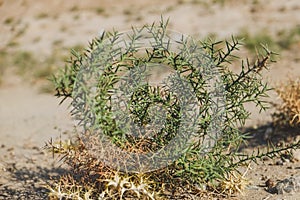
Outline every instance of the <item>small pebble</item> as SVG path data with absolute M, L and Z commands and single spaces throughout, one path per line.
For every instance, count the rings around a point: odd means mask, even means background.
M 275 185 L 275 184 L 274 180 L 270 179 L 268 179 L 265 183 L 266 187 L 269 189 L 273 188 Z
M 281 194 L 288 193 L 298 192 L 300 189 L 300 176 L 296 176 L 298 177 L 291 177 L 278 182 L 275 186 L 274 189 L 275 189 L 277 194 Z

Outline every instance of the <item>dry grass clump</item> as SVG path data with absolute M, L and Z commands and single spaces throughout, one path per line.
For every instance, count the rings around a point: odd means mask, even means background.
M 46 143 L 45 149 L 52 153 L 54 157 L 58 156 L 68 168 L 68 173 L 55 178 L 46 186 L 49 191 L 48 195 L 50 200 L 67 199 L 77 199 L 83 200 L 100 199 L 104 200 L 127 199 L 159 200 L 176 199 L 209 199 L 215 196 L 225 196 L 240 192 L 245 188 L 247 182 L 244 176 L 236 175 L 236 173 L 226 176 L 226 179 L 219 180 L 217 185 L 212 184 L 200 183 L 196 184 L 192 182 L 186 177 L 180 176 L 178 173 L 179 168 L 175 163 L 164 168 L 149 172 L 145 172 L 136 173 L 119 171 L 109 166 L 95 158 L 91 155 L 82 140 L 79 137 L 75 139 L 62 141 L 61 139 L 54 141 L 51 140 Z
M 300 79 L 296 79 L 294 80 L 289 80 L 287 83 L 280 86 L 275 89 L 282 101 L 282 104 L 276 105 L 277 110 L 273 115 L 274 122 L 276 126 L 285 127 L 300 127 Z
M 248 184 L 249 184 L 249 180 L 245 177 L 248 171 L 249 167 L 249 165 L 247 169 L 243 174 L 236 173 L 234 172 L 231 174 L 226 175 L 224 179 L 221 181 L 220 186 L 220 191 L 222 191 L 222 193 L 231 195 L 237 193 L 243 193 L 243 192 Z
M 63 175 L 47 186 L 49 193 L 49 198 L 54 200 L 55 199 L 118 199 L 159 199 L 158 184 L 151 180 L 150 175 L 141 173 L 131 174 L 118 171 L 107 166 L 102 162 L 90 155 L 79 137 L 71 142 L 70 140 L 64 141 L 60 140 L 55 142 L 51 140 L 47 142 L 45 148 L 54 154 L 53 156 L 58 155 L 63 162 L 70 168 L 68 174 Z M 161 191 L 164 188 L 159 186 Z

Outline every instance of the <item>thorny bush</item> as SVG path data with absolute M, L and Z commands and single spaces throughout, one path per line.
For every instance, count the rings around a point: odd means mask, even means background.
M 70 166 L 70 173 L 61 177 L 58 181 L 49 186 L 50 194 L 53 198 L 102 199 L 183 199 L 199 198 L 209 191 L 214 191 L 223 194 L 229 194 L 242 191 L 247 183 L 243 174 L 238 170 L 240 166 L 247 166 L 248 163 L 264 156 L 274 157 L 281 151 L 277 149 L 271 149 L 267 152 L 250 155 L 239 153 L 239 147 L 250 135 L 241 132 L 239 127 L 243 126 L 250 113 L 245 109 L 245 103 L 253 103 L 263 111 L 267 106 L 265 99 L 269 90 L 268 85 L 262 81 L 261 72 L 266 69 L 273 53 L 267 49 L 252 62 L 247 59 L 240 62 L 241 68 L 239 73 L 233 72 L 230 68 L 232 64 L 240 59 L 234 54 L 241 46 L 240 42 L 233 37 L 228 41 L 216 42 L 208 39 L 204 41 L 192 40 L 195 45 L 210 58 L 211 62 L 220 75 L 225 103 L 222 112 L 222 122 L 218 127 L 222 134 L 214 142 L 214 146 L 203 154 L 203 138 L 210 132 L 210 125 L 214 123 L 215 117 L 212 111 L 213 103 L 211 96 L 212 91 L 208 89 L 209 81 L 203 77 L 203 69 L 209 67 L 206 62 L 199 66 L 195 66 L 186 53 L 187 40 L 182 37 L 178 44 L 182 51 L 173 51 L 167 43 L 162 42 L 167 34 L 167 22 L 162 21 L 158 24 L 146 25 L 140 29 L 133 28 L 130 42 L 121 55 L 112 51 L 108 54 L 104 52 L 105 48 L 112 48 L 118 43 L 115 43 L 122 34 L 117 32 L 107 32 L 93 40 L 86 51 L 81 53 L 74 52 L 69 62 L 64 69 L 53 78 L 58 97 L 71 99 L 72 113 L 78 121 L 79 133 L 77 138 L 67 145 L 63 140 L 57 143 L 49 142 L 47 147 L 61 156 L 64 162 Z M 144 137 L 129 134 L 130 130 L 125 125 L 123 130 L 118 125 L 111 114 L 113 110 L 112 100 L 114 88 L 120 87 L 121 76 L 133 69 L 145 71 L 141 66 L 150 66 L 149 62 L 167 66 L 190 84 L 199 104 L 199 119 L 196 123 L 197 130 L 194 134 L 188 146 L 176 160 L 161 168 L 150 171 L 140 172 L 124 171 L 109 165 L 103 160 L 91 153 L 90 147 L 97 145 L 97 139 L 103 135 L 107 136 L 113 144 L 127 152 L 144 153 L 157 151 L 170 142 L 177 134 L 180 127 L 181 118 L 180 105 L 177 95 L 166 87 L 154 86 L 147 83 L 138 85 L 137 89 L 132 93 L 128 106 L 130 119 L 141 126 L 153 126 L 150 107 L 154 104 L 161 104 L 167 110 L 164 128 L 158 131 L 154 128 L 145 130 L 152 131 L 152 137 Z M 82 92 L 90 88 L 85 84 L 80 84 L 82 68 L 87 69 L 97 73 L 101 67 L 101 74 L 96 75 L 96 94 L 92 97 Z M 142 51 L 135 45 L 142 30 L 146 30 L 151 36 L 154 43 Z M 116 160 L 122 159 L 120 155 L 111 151 Z M 287 148 L 297 148 L 300 144 L 294 144 Z M 112 58 L 114 62 L 101 62 Z M 86 135 L 89 135 L 90 140 L 86 140 Z

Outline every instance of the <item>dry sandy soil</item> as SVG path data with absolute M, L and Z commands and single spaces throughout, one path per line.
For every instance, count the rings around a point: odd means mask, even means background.
M 103 0 L 99 1 L 91 0 L 80 1 L 46 0 L 37 1 L 31 0 L 0 0 L 0 50 L 5 50 L 12 56 L 19 51 L 27 51 L 42 60 L 51 54 L 54 49 L 66 49 L 78 44 L 85 45 L 103 30 L 128 30 L 132 25 L 137 26 L 159 20 L 161 15 L 170 18 L 170 28 L 179 32 L 203 38 L 214 33 L 218 38 L 224 38 L 239 34 L 243 29 L 254 34 L 261 31 L 265 31 L 273 35 L 280 31 L 289 30 L 300 26 L 300 0 L 243 0 L 239 1 L 229 0 L 224 0 L 224 5 L 220 3 L 212 4 L 210 0 L 153 0 L 149 1 L 131 0 Z M 59 101 L 51 94 L 40 93 L 38 89 L 38 81 L 33 83 L 15 74 L 13 66 L 0 66 L 5 69 L 0 87 L 0 199 L 47 199 L 47 190 L 43 187 L 51 177 L 64 172 L 59 162 L 41 149 L 46 141 L 59 136 L 66 137 L 64 133 L 72 130 L 73 123 L 68 113 L 67 103 L 59 107 Z M 276 181 L 300 174 L 300 162 L 287 162 L 281 163 L 277 159 L 263 161 L 258 165 L 253 164 L 247 176 L 251 181 L 251 185 L 243 193 L 229 199 L 277 200 L 281 199 L 292 200 L 300 200 L 300 192 L 280 195 L 270 193 L 265 190 L 265 181 L 269 178 Z M 286 81 L 288 77 L 296 78 L 300 76 L 300 42 L 290 49 L 282 51 L 277 63 L 272 64 L 270 71 L 264 74 L 265 80 L 270 82 L 273 86 L 280 81 Z M 250 126 L 265 125 L 270 121 L 270 111 L 258 115 L 254 109 L 252 118 L 246 123 Z M 250 151 L 258 147 L 254 144 L 250 146 Z

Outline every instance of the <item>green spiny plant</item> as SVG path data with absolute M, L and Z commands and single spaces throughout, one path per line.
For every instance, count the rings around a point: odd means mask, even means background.
M 245 103 L 252 102 L 262 110 L 267 108 L 266 97 L 270 87 L 262 81 L 261 73 L 267 66 L 273 53 L 266 48 L 264 53 L 253 62 L 246 60 L 241 62 L 241 70 L 238 74 L 231 71 L 229 67 L 232 62 L 238 59 L 234 54 L 240 47 L 239 41 L 232 37 L 231 41 L 217 42 L 211 40 L 201 41 L 188 41 L 183 38 L 177 42 L 182 48 L 176 51 L 172 50 L 170 43 L 164 39 L 167 33 L 167 23 L 162 20 L 159 25 L 144 26 L 140 29 L 133 28 L 132 35 L 129 35 L 130 42 L 125 44 L 125 50 L 121 54 L 117 53 L 120 48 L 115 49 L 122 34 L 115 32 L 104 33 L 101 37 L 94 39 L 87 50 L 82 54 L 73 51 L 69 64 L 53 78 L 58 97 L 62 97 L 62 103 L 67 97 L 71 99 L 73 108 L 72 113 L 78 121 L 82 131 L 74 145 L 56 145 L 49 142 L 46 147 L 61 156 L 65 163 L 71 167 L 70 174 L 61 178 L 51 190 L 51 194 L 56 194 L 59 188 L 60 192 L 71 194 L 75 182 L 75 193 L 80 193 L 82 198 L 88 192 L 89 198 L 128 199 L 132 198 L 159 199 L 180 199 L 196 197 L 210 190 L 228 194 L 241 191 L 246 183 L 244 175 L 240 175 L 239 167 L 266 156 L 273 157 L 290 148 L 300 148 L 298 143 L 281 149 L 271 148 L 265 153 L 255 152 L 251 155 L 239 153 L 239 147 L 250 136 L 240 131 L 239 127 L 243 126 L 250 113 L 245 109 Z M 175 138 L 181 125 L 181 116 L 180 101 L 178 95 L 166 87 L 152 86 L 147 83 L 138 84 L 131 94 L 127 107 L 129 111 L 128 115 L 132 121 L 144 127 L 150 126 L 152 137 L 143 137 L 139 135 L 130 135 L 131 129 L 125 126 L 118 126 L 112 114 L 114 104 L 112 100 L 116 87 L 124 91 L 133 89 L 129 86 L 125 87 L 118 83 L 122 81 L 120 77 L 129 71 L 134 74 L 147 77 L 147 70 L 140 66 L 148 66 L 154 63 L 168 66 L 190 84 L 200 106 L 199 113 L 199 119 L 195 122 L 197 129 L 188 145 L 174 162 L 160 168 L 147 172 L 122 171 L 115 167 L 107 165 L 104 158 L 99 158 L 90 151 L 91 147 L 99 146 L 98 139 L 104 136 L 123 151 L 142 154 L 159 150 Z M 220 138 L 214 138 L 215 145 L 203 154 L 203 138 L 209 134 L 210 128 L 216 119 L 215 113 L 211 110 L 214 102 L 211 97 L 212 91 L 208 90 L 209 81 L 203 77 L 203 68 L 209 67 L 208 62 L 201 62 L 201 66 L 196 66 L 189 52 L 195 49 L 202 51 L 210 60 L 221 75 L 225 99 L 225 108 L 221 115 L 223 120 L 219 128 L 222 133 Z M 163 105 L 166 110 L 166 120 L 162 130 L 154 130 L 152 121 L 156 120 L 151 113 L 151 106 L 158 104 Z M 90 88 L 84 80 L 83 71 L 97 74 L 93 87 L 93 98 L 87 92 Z M 146 49 L 138 46 L 142 30 L 147 30 L 153 40 Z M 123 160 L 122 156 L 109 148 L 113 161 Z M 142 82 L 139 78 L 133 79 L 131 84 Z M 93 79 L 92 74 L 87 73 L 88 80 Z M 81 185 L 80 192 L 76 186 Z M 118 117 L 123 118 L 122 112 Z M 175 144 L 174 151 L 178 151 Z

